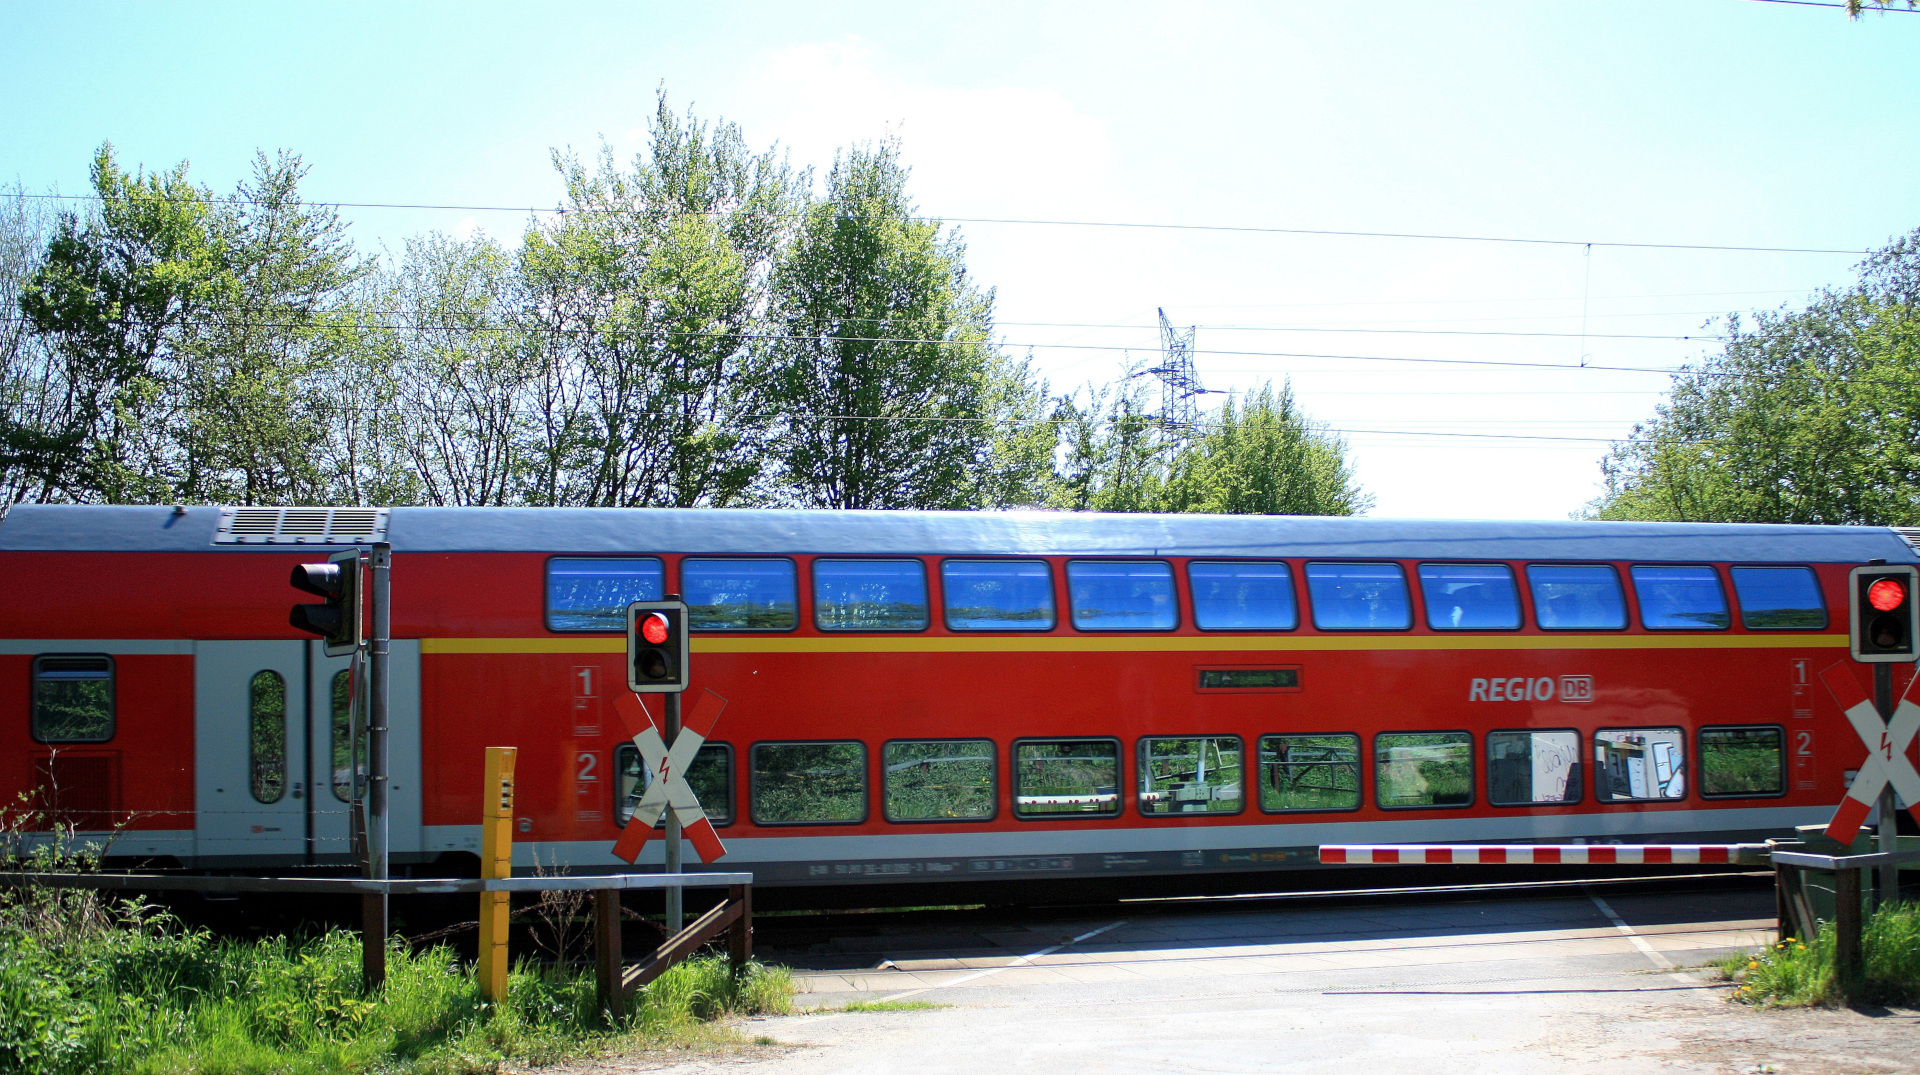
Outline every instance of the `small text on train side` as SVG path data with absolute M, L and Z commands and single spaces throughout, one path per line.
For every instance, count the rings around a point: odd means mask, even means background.
M 1488 702 L 1513 701 L 1550 701 L 1556 698 L 1564 702 L 1579 703 L 1590 702 L 1593 697 L 1593 677 L 1585 675 L 1568 675 L 1557 677 L 1507 677 L 1473 678 L 1470 682 L 1468 700 Z

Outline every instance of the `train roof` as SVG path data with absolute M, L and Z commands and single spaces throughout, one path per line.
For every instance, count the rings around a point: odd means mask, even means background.
M 1475 521 L 1299 516 L 1152 515 L 1026 511 L 945 512 L 635 508 L 460 508 L 401 507 L 383 511 L 386 533 L 396 552 L 511 552 L 588 554 L 703 553 L 1176 555 L 1180 556 L 1621 560 L 1860 563 L 1875 557 L 1900 564 L 1920 561 L 1900 531 L 1886 527 L 1755 524 L 1555 521 Z M 288 551 L 292 541 L 233 540 L 228 523 L 240 512 L 289 512 L 300 509 L 139 506 L 15 505 L 0 515 L 0 551 L 199 552 Z M 307 538 L 294 547 L 339 547 L 323 536 Z

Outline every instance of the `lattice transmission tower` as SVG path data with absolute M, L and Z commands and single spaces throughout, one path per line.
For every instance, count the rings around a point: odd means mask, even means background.
M 1161 382 L 1161 403 L 1157 419 L 1168 441 L 1181 444 L 1192 435 L 1199 418 L 1198 396 L 1205 394 L 1194 368 L 1193 355 L 1197 325 L 1176 331 L 1163 310 L 1159 309 L 1161 352 L 1158 365 L 1140 372 L 1155 377 Z

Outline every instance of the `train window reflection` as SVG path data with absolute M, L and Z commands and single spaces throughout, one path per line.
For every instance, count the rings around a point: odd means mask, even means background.
M 109 741 L 115 734 L 113 664 L 111 657 L 88 655 L 65 656 L 55 655 L 36 657 L 32 667 L 33 682 L 31 732 L 34 739 L 43 743 L 81 743 Z
M 1818 582 L 1812 570 L 1806 567 L 1732 567 L 1731 574 L 1740 606 L 1743 626 L 1749 629 L 1824 629 L 1827 625 L 1827 617 Z
M 1203 630 L 1294 630 L 1299 623 L 1288 565 L 1283 561 L 1234 562 L 1192 561 L 1188 566 L 1195 622 Z
M 255 801 L 265 804 L 277 803 L 284 796 L 287 764 L 287 713 L 285 680 L 281 675 L 271 670 L 263 670 L 254 674 L 249 683 L 249 750 L 250 792 Z
M 867 810 L 865 748 L 861 742 L 825 742 L 756 743 L 752 748 L 752 815 L 756 825 L 857 823 L 865 819 Z
M 1465 732 L 1423 732 L 1419 733 L 1382 733 L 1375 738 L 1376 792 L 1377 804 L 1383 808 L 1469 806 L 1473 798 L 1472 761 L 1472 736 Z
M 1352 810 L 1360 806 L 1359 736 L 1350 734 L 1324 735 L 1266 735 L 1259 740 L 1260 806 L 1266 812 Z
M 1684 752 L 1684 733 L 1678 727 L 1601 730 L 1594 734 L 1595 760 L 1594 785 L 1597 799 L 1604 802 L 1680 800 L 1685 797 L 1687 780 Z
M 1014 810 L 1017 817 L 1034 818 L 1080 815 L 1116 816 L 1120 810 L 1119 742 L 1108 739 L 1023 740 L 1014 745 Z
M 1404 630 L 1411 626 L 1411 606 L 1404 569 L 1398 563 L 1363 563 L 1321 562 L 1304 565 L 1315 627 L 1324 630 Z
M 1624 597 L 1617 572 L 1610 565 L 1548 564 L 1529 564 L 1526 569 L 1532 594 L 1538 627 L 1550 630 L 1617 630 L 1625 627 L 1627 618 Z
M 884 748 L 885 813 L 890 822 L 985 820 L 993 817 L 996 811 L 995 750 L 990 740 L 890 741 Z
M 813 566 L 815 622 L 821 630 L 924 630 L 929 622 L 925 565 L 917 559 L 891 560 L 815 560 Z
M 1139 809 L 1146 815 L 1239 813 L 1243 808 L 1242 773 L 1242 744 L 1236 736 L 1189 738 L 1145 738 L 1139 741 Z
M 1635 565 L 1630 569 L 1640 606 L 1642 623 L 1647 629 L 1726 629 L 1730 621 L 1726 600 L 1717 570 L 1707 565 L 1669 566 Z
M 688 611 L 689 627 L 695 630 L 791 630 L 797 626 L 797 579 L 793 562 L 785 559 L 687 559 L 681 563 L 681 584 Z
M 947 560 L 942 565 L 946 624 L 952 630 L 1051 630 L 1055 621 L 1050 572 L 1045 560 Z
M 715 826 L 726 825 L 732 821 L 732 751 L 727 744 L 710 742 L 702 745 L 686 772 L 686 781 L 695 793 L 705 814 Z M 615 800 L 616 824 L 624 828 L 651 783 L 636 747 L 631 743 L 618 746 L 613 757 L 616 775 Z M 664 827 L 665 812 L 655 826 Z
M 1512 568 L 1502 564 L 1428 564 L 1420 564 L 1418 569 L 1430 627 L 1437 630 L 1513 630 L 1521 626 L 1521 612 Z
M 1777 726 L 1709 727 L 1700 730 L 1701 791 L 1702 797 L 1763 797 L 1783 794 L 1785 790 L 1785 755 L 1783 730 Z
M 659 558 L 554 558 L 547 561 L 547 627 L 553 631 L 622 631 L 626 630 L 625 607 L 635 601 L 660 600 L 663 592 L 663 565 Z
M 1080 630 L 1172 630 L 1177 624 L 1171 564 L 1160 561 L 1072 561 L 1066 566 L 1073 624 Z
M 1507 806 L 1577 802 L 1582 794 L 1579 734 L 1573 731 L 1495 731 L 1488 734 L 1488 781 L 1489 801 L 1494 805 Z

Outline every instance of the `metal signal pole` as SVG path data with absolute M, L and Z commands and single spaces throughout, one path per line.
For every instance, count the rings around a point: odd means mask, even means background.
M 391 629 L 390 602 L 391 543 L 375 542 L 370 559 L 372 631 L 369 641 L 368 800 L 367 826 L 368 844 L 367 871 L 372 880 L 388 880 L 390 875 L 389 846 L 388 706 Z M 384 892 L 363 897 L 363 977 L 372 986 L 384 981 L 389 898 Z
M 665 830 L 665 850 L 664 873 L 677 874 L 682 871 L 682 827 L 676 811 L 670 808 L 666 811 Z M 670 751 L 681 731 L 681 697 L 679 693 L 667 693 L 664 701 L 665 741 Z M 668 937 L 677 936 L 682 928 L 683 916 L 682 889 L 677 886 L 666 888 L 666 924 Z
M 1897 850 L 1897 811 L 1892 787 L 1890 783 L 1880 791 L 1878 806 L 1879 813 L 1877 851 L 1885 853 Z M 1875 665 L 1875 705 L 1883 721 L 1891 722 L 1895 706 L 1891 664 L 1881 663 Z M 1882 907 L 1899 899 L 1899 864 L 1887 863 L 1879 867 L 1878 902 Z

